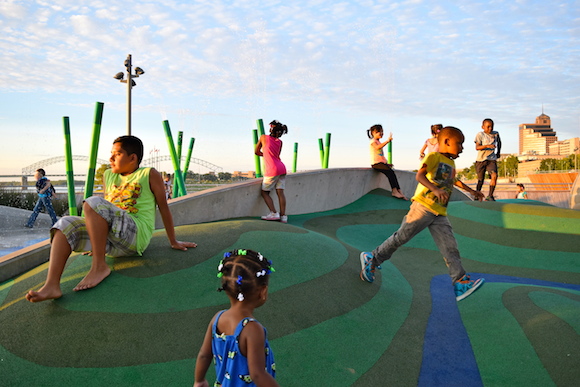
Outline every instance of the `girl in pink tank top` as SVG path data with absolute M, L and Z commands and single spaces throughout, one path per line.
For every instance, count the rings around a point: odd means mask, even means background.
M 286 168 L 280 158 L 280 154 L 282 149 L 282 142 L 279 137 L 288 132 L 287 126 L 275 120 L 270 123 L 270 134 L 261 136 L 255 148 L 255 154 L 264 157 L 265 167 L 265 171 L 261 194 L 270 211 L 269 215 L 261 216 L 265 220 L 287 222 L 287 217 L 285 213 L 286 201 L 284 193 L 286 172 Z M 280 212 L 277 212 L 270 193 L 275 188 L 279 200 Z

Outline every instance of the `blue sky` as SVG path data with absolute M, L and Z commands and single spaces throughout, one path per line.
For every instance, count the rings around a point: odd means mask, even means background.
M 226 171 L 253 169 L 252 133 L 257 118 L 267 123 L 275 118 L 288 125 L 282 158 L 291 167 L 293 143 L 299 143 L 298 170 L 319 169 L 318 139 L 332 132 L 330 167 L 364 167 L 369 165 L 367 129 L 378 122 L 393 133 L 394 164 L 398 169 L 417 169 L 420 148 L 428 136 L 431 123 L 458 126 L 466 136 L 465 151 L 457 161 L 459 168 L 471 165 L 475 158 L 473 140 L 485 117 L 493 118 L 504 142 L 504 152 L 518 152 L 518 124 L 531 122 L 543 111 L 549 115 L 560 140 L 580 136 L 580 1 L 420 1 L 254 0 L 158 1 L 123 2 L 102 0 L 0 1 L 0 132 L 0 174 L 17 173 L 28 164 L 64 154 L 62 116 L 70 116 L 73 154 L 88 155 L 96 101 L 105 103 L 99 156 L 108 159 L 112 139 L 126 132 L 126 87 L 112 77 L 124 69 L 123 62 L 132 53 L 133 63 L 146 71 L 133 90 L 133 134 L 143 138 L 147 155 L 155 148 L 169 155 L 161 121 L 168 119 L 174 134 L 184 130 L 185 143 L 195 136 L 194 157 L 219 165 Z M 64 170 L 64 166 L 55 165 L 49 168 Z M 194 165 L 193 171 L 207 172 Z M 160 169 L 169 170 L 169 162 Z

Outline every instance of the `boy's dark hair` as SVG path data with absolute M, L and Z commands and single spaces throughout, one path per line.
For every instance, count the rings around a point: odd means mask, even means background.
M 138 164 L 140 164 L 142 160 L 144 151 L 142 141 L 138 138 L 134 136 L 126 135 L 125 136 L 121 136 L 117 138 L 113 141 L 113 144 L 117 143 L 121 143 L 121 148 L 130 156 L 131 154 L 135 154 L 138 160 Z
M 272 263 L 258 252 L 251 250 L 238 249 L 225 253 L 223 258 L 218 267 L 218 277 L 220 277 L 222 282 L 218 291 L 224 291 L 232 298 L 242 301 L 247 297 L 253 297 L 257 292 L 259 287 L 267 286 L 269 281 L 269 276 L 273 269 L 271 265 Z
M 433 124 L 435 125 L 431 125 L 431 131 L 432 135 L 434 135 L 438 133 L 442 130 L 443 126 L 442 124 Z
M 520 183 L 517 183 L 517 186 L 523 188 L 521 189 L 525 189 L 524 185 Z
M 454 137 L 461 138 L 463 141 L 465 138 L 461 130 L 455 127 L 449 126 L 445 126 L 439 133 L 438 140 L 440 144 L 445 138 L 452 137 Z
M 43 176 L 47 175 L 46 174 L 45 170 L 41 168 L 40 168 L 35 171 L 39 173 Z
M 482 126 L 485 122 L 489 122 L 493 128 L 494 126 L 494 121 L 490 118 L 485 118 L 482 122 Z
M 372 134 L 374 132 L 379 131 L 383 131 L 383 129 L 382 125 L 378 124 L 371 126 L 370 129 L 367 130 L 367 135 L 369 139 L 373 137 Z
M 288 133 L 288 129 L 286 125 L 284 125 L 278 121 L 276 120 L 275 120 L 270 123 L 271 127 L 272 125 L 271 132 L 274 137 L 280 137 L 284 134 Z

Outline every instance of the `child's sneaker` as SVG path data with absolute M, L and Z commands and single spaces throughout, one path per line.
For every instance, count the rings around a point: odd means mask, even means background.
M 493 196 L 489 196 L 484 200 L 489 201 L 495 201 L 495 198 Z
M 262 220 L 275 221 L 281 220 L 280 219 L 280 215 L 276 212 L 270 212 L 269 214 L 261 217 Z
M 361 280 L 372 283 L 375 278 L 375 269 L 378 268 L 380 269 L 380 266 L 376 266 L 372 263 L 373 257 L 372 253 L 366 252 L 361 252 L 360 257 L 361 265 L 361 269 L 360 276 Z
M 280 222 L 285 223 L 289 222 L 288 221 L 288 217 L 285 215 L 281 216 L 280 217 Z
M 454 285 L 454 289 L 457 301 L 462 300 L 467 297 L 480 287 L 485 281 L 484 278 L 480 278 L 474 281 L 470 280 L 470 276 L 466 274 L 458 281 Z

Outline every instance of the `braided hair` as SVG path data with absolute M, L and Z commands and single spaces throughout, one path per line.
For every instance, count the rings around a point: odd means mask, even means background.
M 221 278 L 221 287 L 216 290 L 221 291 L 225 291 L 231 298 L 236 299 L 241 302 L 248 297 L 252 297 L 256 294 L 260 287 L 267 286 L 269 281 L 269 275 L 274 271 L 271 261 L 267 259 L 258 252 L 252 250 L 239 249 L 224 253 L 224 257 L 218 266 L 218 278 Z

